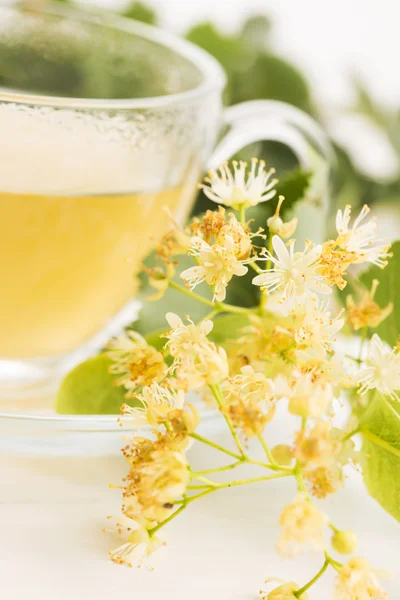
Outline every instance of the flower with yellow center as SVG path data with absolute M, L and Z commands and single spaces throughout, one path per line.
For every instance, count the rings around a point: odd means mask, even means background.
M 308 466 L 312 464 L 317 466 L 328 467 L 335 463 L 335 459 L 341 450 L 342 446 L 341 442 L 333 437 L 331 427 L 329 422 L 318 422 L 311 430 L 300 431 L 296 433 L 294 448 L 294 456 L 302 466 Z
M 275 411 L 275 407 L 273 403 L 274 385 L 272 381 L 266 378 L 264 374 L 255 372 L 251 366 L 245 366 L 241 368 L 241 373 L 229 379 L 223 388 L 224 398 L 226 403 L 222 410 L 230 419 L 235 428 L 241 430 L 246 437 L 251 437 L 257 435 L 261 435 L 267 423 L 273 418 Z
M 351 215 L 351 206 L 347 205 L 343 212 L 338 210 L 336 218 L 336 228 L 338 233 L 338 237 L 336 241 L 337 246 L 346 251 L 353 254 L 354 257 L 353 262 L 357 263 L 370 262 L 382 268 L 387 265 L 387 258 L 391 255 L 387 252 L 390 246 L 384 239 L 378 237 L 379 228 L 375 219 L 371 219 L 365 223 L 363 222 L 370 211 L 369 207 L 365 205 L 351 227 L 349 227 Z
M 347 312 L 347 322 L 354 331 L 367 327 L 375 328 L 379 326 L 381 322 L 389 316 L 393 309 L 393 304 L 389 303 L 385 308 L 381 308 L 374 300 L 374 295 L 379 284 L 379 280 L 373 280 L 371 290 L 367 290 L 363 291 L 359 302 L 355 302 L 352 295 L 347 296 L 346 300 Z
M 315 550 L 319 550 L 324 547 L 323 530 L 328 522 L 326 515 L 321 512 L 303 493 L 299 493 L 292 503 L 286 506 L 281 514 L 279 522 L 282 528 L 282 532 L 277 545 L 279 553 L 283 556 L 293 556 L 299 552 L 302 548 L 307 546 Z
M 288 582 L 280 585 L 269 592 L 270 593 L 262 592 L 261 600 L 308 600 L 308 596 L 306 592 L 305 592 L 300 596 L 295 595 L 294 592 L 299 590 L 301 588 L 294 582 Z M 266 583 L 268 583 L 274 580 L 267 580 Z
M 275 173 L 275 169 L 265 170 L 265 162 L 252 159 L 250 171 L 247 173 L 247 163 L 242 161 L 232 161 L 233 173 L 227 162 L 221 165 L 218 172 L 211 170 L 205 180 L 206 183 L 199 186 L 207 197 L 214 202 L 237 209 L 241 207 L 255 206 L 262 202 L 268 201 L 275 196 L 276 190 L 273 189 L 277 183 L 277 179 L 271 179 L 271 176 Z
M 364 362 L 364 365 L 355 377 L 360 385 L 360 392 L 363 394 L 372 389 L 377 389 L 381 394 L 389 396 L 394 400 L 400 400 L 398 392 L 400 391 L 400 353 L 397 349 L 393 350 L 383 342 L 377 334 L 374 334 L 369 345 L 368 355 Z
M 289 413 L 303 417 L 318 418 L 325 414 L 333 399 L 333 390 L 332 385 L 323 381 L 319 381 L 314 379 L 312 372 L 304 373 L 300 372 L 289 378 L 279 375 L 275 378 L 274 382 L 276 387 L 276 396 L 289 399 Z
M 216 237 L 216 244 L 223 246 L 232 239 L 234 243 L 234 251 L 236 257 L 240 262 L 249 258 L 252 250 L 252 238 L 260 234 L 249 234 L 245 227 L 236 219 L 235 215 L 231 214 L 229 221 L 222 226 Z
M 145 339 L 138 333 L 130 330 L 110 340 L 107 345 L 106 351 L 107 355 L 113 363 L 110 367 L 110 372 L 120 376 L 116 381 L 117 385 L 124 386 L 128 392 L 128 396 L 132 396 L 134 390 L 140 386 L 148 385 L 155 381 L 161 380 L 165 375 L 167 368 L 162 354 L 154 348 L 148 345 Z
M 153 382 L 150 386 L 144 386 L 141 393 L 134 396 L 139 400 L 142 405 L 132 407 L 126 404 L 121 407 L 121 415 L 130 417 L 130 423 L 137 427 L 138 428 L 143 427 L 149 424 L 154 426 L 166 420 L 170 411 L 174 409 L 179 409 L 183 408 L 185 396 L 183 390 L 171 390 Z
M 327 351 L 332 352 L 331 342 L 335 341 L 334 336 L 340 331 L 344 324 L 344 319 L 340 318 L 342 313 L 333 318 L 327 305 L 324 301 L 314 297 L 312 297 L 299 308 L 297 315 L 295 307 L 292 313 L 295 319 L 295 330 L 294 337 L 299 347 L 303 352 L 308 349 L 314 350 L 317 356 L 325 357 Z
M 283 241 L 276 235 L 272 239 L 272 245 L 277 258 L 267 251 L 265 252 L 266 259 L 273 263 L 273 268 L 264 271 L 253 279 L 253 284 L 259 286 L 270 293 L 276 290 L 282 293 L 282 301 L 289 299 L 295 301 L 296 297 L 315 293 L 328 294 L 332 293 L 332 288 L 325 283 L 322 277 L 318 272 L 318 260 L 321 253 L 321 246 L 317 245 L 311 248 L 307 248 L 302 252 L 294 252 L 294 243 L 290 244 L 289 249 L 285 246 Z
M 175 360 L 172 368 L 177 378 L 185 384 L 186 389 L 195 389 L 203 385 L 219 383 L 228 377 L 229 370 L 227 356 L 225 350 L 206 339 L 213 326 L 212 321 L 202 321 L 199 326 L 188 320 L 189 324 L 185 325 L 181 319 L 173 313 L 167 313 L 166 317 L 172 329 L 165 337 L 168 339 L 166 346 Z
M 387 576 L 387 574 L 381 571 L 373 569 L 366 559 L 356 557 L 349 560 L 340 570 L 336 580 L 333 597 L 334 600 L 384 600 L 389 597 L 381 586 L 377 577 Z
M 246 274 L 248 270 L 247 264 L 254 261 L 252 258 L 238 259 L 237 255 L 241 253 L 240 247 L 230 235 L 226 235 L 222 244 L 216 244 L 210 245 L 199 237 L 193 237 L 190 254 L 197 257 L 198 265 L 184 270 L 180 275 L 190 289 L 192 290 L 204 281 L 214 289 L 214 294 L 213 301 L 222 302 L 226 296 L 226 288 L 233 276 L 242 276 Z

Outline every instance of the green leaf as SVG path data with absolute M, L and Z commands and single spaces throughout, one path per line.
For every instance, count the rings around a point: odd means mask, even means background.
M 375 300 L 381 307 L 385 307 L 389 302 L 393 303 L 393 311 L 377 328 L 369 330 L 370 335 L 377 333 L 384 340 L 392 346 L 394 346 L 400 333 L 400 300 L 398 291 L 400 288 L 400 240 L 392 246 L 391 251 L 394 255 L 389 261 L 388 266 L 382 270 L 378 266 L 373 266 L 360 277 L 361 282 L 370 290 L 372 282 L 375 278 L 380 282 L 375 295 Z
M 111 362 L 106 355 L 101 354 L 83 362 L 68 373 L 62 382 L 57 395 L 55 407 L 58 414 L 119 414 L 121 405 L 126 401 L 124 396 L 125 390 L 121 387 L 115 385 L 115 377 L 108 372 Z
M 375 396 L 366 411 L 361 423 L 363 438 L 363 445 L 362 450 L 364 457 L 364 480 L 369 492 L 391 516 L 400 521 L 400 403 L 391 401 L 379 396 Z
M 124 11 L 123 16 L 152 25 L 156 25 L 158 20 L 157 15 L 148 5 L 138 1 L 135 1 Z

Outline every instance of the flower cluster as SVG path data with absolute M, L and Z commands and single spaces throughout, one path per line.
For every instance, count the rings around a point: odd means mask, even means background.
M 307 549 L 322 552 L 325 562 L 320 572 L 309 583 L 281 582 L 262 595 L 267 600 L 308 599 L 307 591 L 329 566 L 337 571 L 334 600 L 384 599 L 376 574 L 365 559 L 355 557 L 343 565 L 330 555 L 326 534 L 332 529 L 331 548 L 342 554 L 354 553 L 357 543 L 354 532 L 338 530 L 313 500 L 323 499 L 345 483 L 346 471 L 359 461 L 352 437 L 361 430 L 361 421 L 341 430 L 333 425 L 333 419 L 343 405 L 343 391 L 350 390 L 349 397 L 357 397 L 353 419 L 359 418 L 358 407 L 368 402 L 365 395 L 372 389 L 392 403 L 400 398 L 400 349 L 392 349 L 373 331 L 391 313 L 392 305 L 381 308 L 374 300 L 376 281 L 370 290 L 355 288 L 358 296 L 348 295 L 345 308 L 338 308 L 337 293 L 345 288 L 352 266 L 370 263 L 384 269 L 390 256 L 388 243 L 381 237 L 375 219 L 366 220 L 369 210 L 366 206 L 350 226 L 350 206 L 337 213 L 335 238 L 318 245 L 308 241 L 300 248 L 291 237 L 296 231 L 297 217 L 285 222 L 281 214 L 284 199 L 280 196 L 263 229 L 251 230 L 252 221 L 246 221 L 246 209 L 274 199 L 276 182 L 262 161 L 253 160 L 249 169 L 245 163 L 224 164 L 218 172 L 211 172 L 202 188 L 208 198 L 220 205 L 194 220 L 183 230 L 171 229 L 155 248 L 162 266 L 147 271 L 159 297 L 170 286 L 202 304 L 209 314 L 197 322 L 173 312 L 166 313 L 166 326 L 155 348 L 133 330 L 109 342 L 106 351 L 112 362 L 111 372 L 118 376 L 115 383 L 125 388 L 127 401 L 122 408 L 121 423 L 144 429 L 143 437 L 133 436 L 123 451 L 130 470 L 123 483 L 123 516 L 131 521 L 126 542 L 111 554 L 114 561 L 134 565 L 159 546 L 158 531 L 192 502 L 221 488 L 283 477 L 292 477 L 296 488 L 294 500 L 283 508 L 279 520 L 281 532 L 276 548 L 285 557 Z M 186 393 L 194 389 L 224 418 L 236 449 L 227 449 L 196 432 L 201 418 L 197 408 L 186 403 Z M 232 464 L 199 472 L 191 468 L 186 454 L 192 442 L 209 446 L 236 460 Z M 253 271 L 254 306 L 247 308 L 226 302 L 230 281 Z M 278 421 L 278 404 L 298 426 L 293 438 L 270 449 L 267 440 L 268 423 Z M 338 350 L 338 338 L 346 324 L 363 334 L 359 357 L 343 356 Z M 207 475 L 242 467 L 248 463 L 262 470 L 261 477 L 220 482 Z M 265 461 L 252 459 L 247 450 L 247 439 L 254 438 L 265 454 Z M 180 271 L 177 257 L 183 253 L 193 261 L 191 266 Z

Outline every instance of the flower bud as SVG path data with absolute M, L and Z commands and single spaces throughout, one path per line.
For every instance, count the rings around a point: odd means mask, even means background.
M 295 591 L 299 590 L 299 586 L 294 582 L 289 582 L 279 586 L 271 591 L 268 595 L 264 597 L 267 600 L 296 600 L 297 596 L 293 595 Z M 300 600 L 308 600 L 308 596 L 307 593 L 303 593 L 300 598 Z
M 273 448 L 272 448 L 271 452 L 274 459 L 279 465 L 284 466 L 289 466 L 292 461 L 292 454 L 289 445 L 279 444 Z
M 358 541 L 356 534 L 352 531 L 348 530 L 342 531 L 336 531 L 333 535 L 331 541 L 332 547 L 338 552 L 342 554 L 349 554 L 353 553 L 357 549 Z

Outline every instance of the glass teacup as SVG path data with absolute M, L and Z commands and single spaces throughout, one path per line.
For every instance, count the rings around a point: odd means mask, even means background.
M 190 212 L 196 186 L 206 166 L 215 165 L 235 153 L 239 148 L 260 139 L 274 139 L 288 144 L 305 164 L 311 150 L 328 159 L 328 150 L 320 130 L 307 116 L 291 107 L 272 102 L 255 102 L 233 108 L 222 118 L 222 92 L 226 78 L 217 62 L 200 49 L 161 31 L 139 23 L 46 5 L 41 9 L 10 1 L 0 8 L 0 210 L 0 267 L 2 283 L 0 298 L 0 399 L 30 397 L 50 392 L 67 370 L 102 346 L 106 340 L 134 318 L 135 277 L 145 256 L 170 225 L 166 210 L 181 224 Z M 226 132 L 216 149 L 216 141 L 225 121 Z M 319 209 L 318 220 L 325 213 Z

